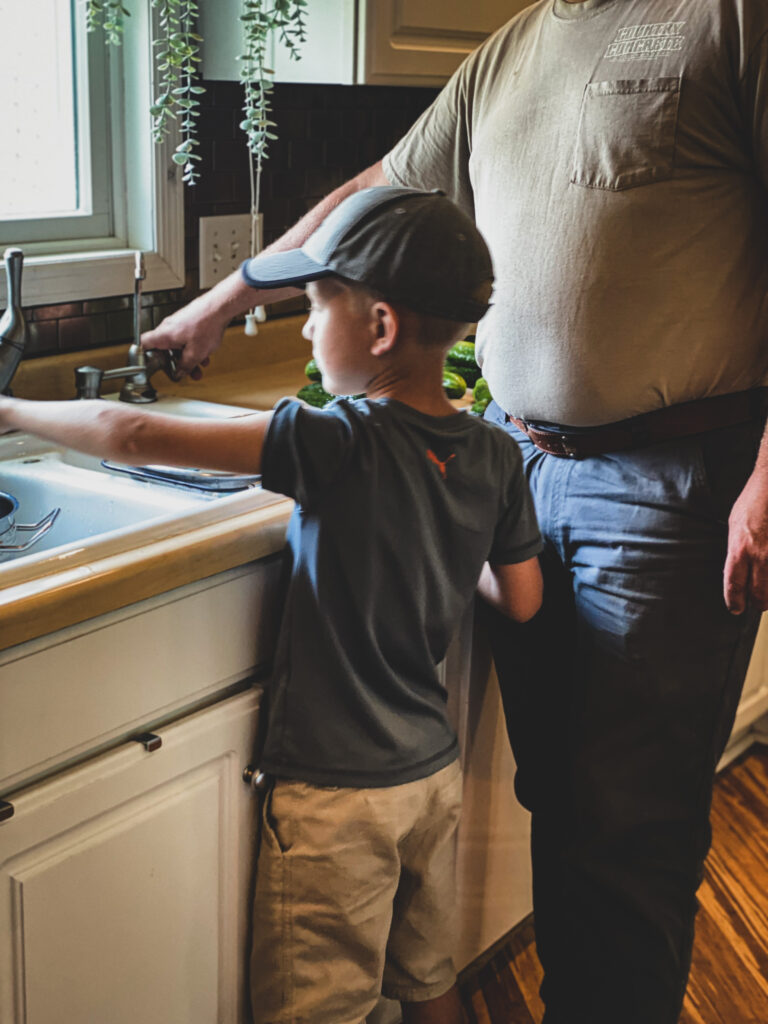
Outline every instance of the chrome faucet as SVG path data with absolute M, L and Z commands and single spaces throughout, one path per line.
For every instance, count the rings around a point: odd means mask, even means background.
M 129 349 L 127 366 L 104 370 L 90 366 L 78 367 L 75 372 L 77 398 L 99 398 L 103 380 L 122 379 L 124 382 L 119 395 L 120 400 L 133 403 L 149 403 L 157 400 L 157 393 L 150 381 L 151 375 L 162 369 L 172 381 L 180 379 L 174 353 L 170 351 L 156 350 L 145 351 L 141 345 L 141 283 L 145 277 L 143 253 L 135 252 L 133 311 L 133 342 Z
M 21 281 L 23 261 L 23 251 L 19 248 L 6 248 L 3 257 L 6 271 L 7 285 L 7 307 L 0 321 L 0 393 L 6 393 L 17 368 L 27 341 L 27 330 L 21 307 Z
M 134 403 L 149 403 L 157 400 L 157 392 L 150 382 L 150 377 L 159 370 L 163 370 L 170 379 L 176 381 L 179 377 L 174 355 L 171 351 L 155 350 L 144 351 L 134 343 L 130 346 L 127 366 L 106 370 L 91 366 L 83 366 L 75 369 L 76 398 L 88 399 L 101 397 L 102 382 L 106 380 L 123 379 L 124 383 L 120 391 L 119 400 Z

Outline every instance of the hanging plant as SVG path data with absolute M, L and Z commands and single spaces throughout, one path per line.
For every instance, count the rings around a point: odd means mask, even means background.
M 87 31 L 91 32 L 100 29 L 104 31 L 108 42 L 112 45 L 120 45 L 122 41 L 122 34 L 124 30 L 124 18 L 130 16 L 130 12 L 117 0 L 87 0 L 86 9 L 86 21 Z
M 194 185 L 200 176 L 196 165 L 202 158 L 195 151 L 199 144 L 196 134 L 200 103 L 197 97 L 206 91 L 197 81 L 201 36 L 193 32 L 199 9 L 195 0 L 151 0 L 151 6 L 158 11 L 160 34 L 154 41 L 154 60 L 159 92 L 150 108 L 154 141 L 161 142 L 169 132 L 172 120 L 179 121 L 181 140 L 172 157 L 173 161 L 184 168 L 183 181 Z M 275 32 L 293 59 L 300 59 L 299 49 L 306 39 L 306 0 L 243 0 L 244 52 L 237 59 L 242 62 L 240 78 L 244 86 L 244 118 L 240 125 L 245 132 L 250 156 L 251 208 L 254 224 L 259 211 L 262 163 L 267 156 L 268 143 L 276 138 L 274 121 L 270 119 L 273 70 L 266 66 L 266 53 L 270 34 Z M 108 44 L 121 46 L 125 19 L 131 12 L 118 0 L 85 0 L 87 31 L 104 30 Z M 255 227 L 251 227 L 252 255 L 255 247 Z
M 194 0 L 152 0 L 152 7 L 159 10 L 160 36 L 153 42 L 156 48 L 155 60 L 160 92 L 150 111 L 153 118 L 153 135 L 155 142 L 161 142 L 170 129 L 170 119 L 180 120 L 181 140 L 172 157 L 174 162 L 183 167 L 183 182 L 193 185 L 199 179 L 199 172 L 195 165 L 202 159 L 194 150 L 199 144 L 196 133 L 200 102 L 197 97 L 206 91 L 196 80 L 200 59 L 199 46 L 203 38 L 193 31 L 199 9 Z
M 154 142 L 161 142 L 169 132 L 171 120 L 178 120 L 182 139 L 172 156 L 174 163 L 183 167 L 183 182 L 194 185 L 200 176 L 196 165 L 202 158 L 194 151 L 199 144 L 196 135 L 200 101 L 196 98 L 206 90 L 196 82 L 198 66 L 200 61 L 199 48 L 203 38 L 193 31 L 199 10 L 195 0 L 151 0 L 151 7 L 158 10 L 159 37 L 154 40 L 154 61 L 159 93 L 150 109 Z M 87 0 L 86 23 L 88 32 L 103 28 L 108 44 L 121 45 L 124 20 L 131 13 L 117 0 Z
M 239 124 L 246 134 L 248 147 L 259 169 L 267 155 L 268 141 L 277 137 L 270 129 L 276 125 L 269 117 L 271 108 L 270 97 L 273 87 L 272 76 L 275 72 L 266 66 L 266 49 L 271 33 L 275 31 L 289 51 L 291 59 L 300 59 L 299 47 L 306 39 L 305 9 L 308 0 L 243 0 L 243 26 L 244 52 L 239 59 L 242 63 L 240 78 L 244 86 L 245 98 L 244 107 L 245 119 Z
M 244 117 L 239 126 L 246 134 L 249 162 L 251 210 L 251 235 L 250 256 L 256 255 L 258 217 L 260 206 L 260 190 L 263 162 L 268 156 L 268 143 L 278 137 L 273 130 L 277 124 L 270 118 L 274 71 L 266 66 L 266 52 L 271 33 L 276 32 L 281 42 L 287 47 L 291 59 L 300 59 L 299 47 L 306 39 L 305 11 L 308 0 L 243 0 L 243 54 L 237 59 L 241 61 L 240 79 L 244 87 Z M 264 320 L 264 310 L 260 306 L 246 316 L 246 334 L 256 334 L 256 320 Z

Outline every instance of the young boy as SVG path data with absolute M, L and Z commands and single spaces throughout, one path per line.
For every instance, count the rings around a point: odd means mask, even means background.
M 178 419 L 106 402 L 36 403 L 0 398 L 0 426 L 19 428 L 124 462 L 195 465 L 246 473 L 261 472 L 265 488 L 292 496 L 297 503 L 288 531 L 291 578 L 270 691 L 268 728 L 261 766 L 270 781 L 264 800 L 253 922 L 252 1005 L 256 1024 L 360 1024 L 382 993 L 402 1002 L 405 1024 L 459 1024 L 464 1020 L 453 967 L 454 841 L 462 801 L 457 739 L 446 717 L 446 699 L 436 669 L 475 590 L 518 621 L 532 617 L 540 606 L 539 535 L 517 447 L 503 431 L 454 408 L 441 389 L 444 353 L 486 310 L 493 280 L 490 256 L 474 224 L 443 195 L 398 188 L 370 188 L 345 199 L 299 250 L 263 255 L 243 264 L 243 277 L 255 287 L 306 284 L 312 308 L 304 330 L 323 375 L 324 388 L 338 395 L 366 393 L 364 400 L 341 398 L 322 411 L 285 399 L 273 411 L 226 421 Z

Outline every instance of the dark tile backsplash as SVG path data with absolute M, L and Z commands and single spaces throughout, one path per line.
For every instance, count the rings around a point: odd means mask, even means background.
M 272 143 L 262 172 L 261 199 L 266 244 L 278 237 L 328 192 L 384 155 L 432 100 L 438 90 L 414 87 L 344 86 L 276 84 L 272 104 L 278 139 Z M 199 293 L 198 220 L 203 216 L 248 212 L 250 205 L 248 158 L 243 134 L 238 126 L 242 116 L 242 87 L 236 82 L 205 82 L 200 119 L 201 180 L 197 186 L 185 190 L 185 285 L 183 289 L 143 294 L 142 329 L 148 329 Z M 131 295 L 25 309 L 30 334 L 25 359 L 110 345 L 128 345 L 132 337 Z

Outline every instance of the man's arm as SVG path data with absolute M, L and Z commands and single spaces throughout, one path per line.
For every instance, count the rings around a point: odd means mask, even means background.
M 260 472 L 263 444 L 273 413 L 265 412 L 220 420 L 170 416 L 101 400 L 35 402 L 0 396 L 0 430 L 19 429 L 92 455 L 131 464 L 155 463 L 215 469 L 236 473 L 254 474 Z
M 762 441 L 754 469 L 729 515 L 728 551 L 724 569 L 723 587 L 725 604 L 733 614 L 741 614 L 749 603 L 760 611 L 768 610 L 768 428 Z M 764 28 L 747 62 L 746 70 L 740 82 L 744 107 L 743 121 L 751 135 L 751 153 L 764 196 L 768 195 L 768 43 L 768 19 L 762 6 L 758 12 Z
M 290 288 L 259 290 L 247 285 L 238 270 L 214 287 L 165 319 L 158 327 L 142 335 L 143 348 L 172 349 L 183 350 L 178 364 L 183 371 L 190 372 L 206 359 L 221 342 L 224 330 L 231 320 L 254 306 L 273 302 L 300 293 L 300 289 Z M 364 188 L 389 184 L 379 161 L 342 185 L 318 203 L 279 239 L 266 248 L 263 252 L 275 252 L 300 247 L 335 207 L 348 196 Z
M 724 570 L 724 598 L 728 610 L 734 614 L 741 614 L 749 603 L 760 611 L 768 610 L 768 429 L 766 429 L 753 471 L 732 509 L 729 518 L 728 549 Z
M 542 605 L 543 583 L 538 557 L 534 557 L 522 562 L 505 565 L 493 565 L 486 563 L 483 568 L 477 589 L 481 597 L 499 611 L 518 622 L 525 622 L 534 616 Z

